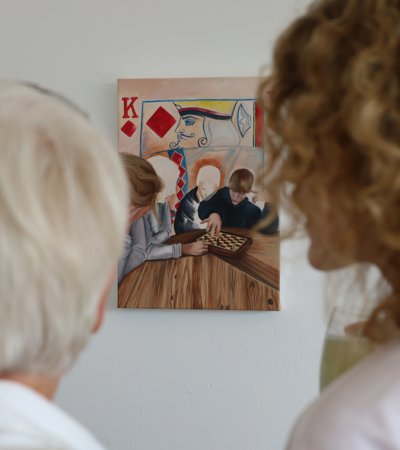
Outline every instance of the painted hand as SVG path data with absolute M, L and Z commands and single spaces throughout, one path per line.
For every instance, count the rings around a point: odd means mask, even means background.
M 205 223 L 207 224 L 207 228 L 212 236 L 217 235 L 220 233 L 222 222 L 220 215 L 217 213 L 212 213 L 209 217 L 201 222 L 201 223 Z
M 208 250 L 208 246 L 205 242 L 201 241 L 185 244 L 182 244 L 182 254 L 185 255 L 199 256 L 205 254 Z
M 175 205 L 177 200 L 176 195 L 174 192 L 173 194 L 171 194 L 165 198 L 165 201 L 168 205 L 170 210 L 175 210 Z

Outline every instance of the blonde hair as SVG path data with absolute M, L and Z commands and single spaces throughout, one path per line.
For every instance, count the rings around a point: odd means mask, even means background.
M 158 193 L 163 189 L 163 183 L 150 163 L 144 159 L 132 154 L 120 153 L 130 184 L 130 201 L 132 205 L 140 207 L 150 206 L 154 209 Z
M 387 269 L 391 263 L 399 265 L 400 237 L 400 180 L 399 176 L 400 158 L 400 70 L 399 59 L 400 37 L 400 2 L 396 0 L 321 0 L 313 3 L 305 15 L 295 20 L 277 41 L 274 53 L 272 74 L 260 87 L 260 98 L 267 115 L 266 128 L 267 169 L 264 179 L 269 188 L 281 194 L 281 200 L 297 218 L 303 206 L 297 194 L 299 188 L 305 185 L 316 194 L 329 192 L 330 206 L 335 215 L 346 219 L 350 226 L 348 231 L 338 244 L 342 252 L 349 254 L 356 260 L 358 249 L 362 246 L 372 249 L 371 262 L 379 262 L 383 250 L 395 257 L 383 263 Z M 377 340 L 387 339 L 382 330 L 394 323 L 398 333 L 400 325 L 400 294 L 393 285 L 393 291 L 373 313 L 366 331 L 370 338 Z
M 0 374 L 24 372 L 59 375 L 69 367 L 87 342 L 97 317 L 98 304 L 111 272 L 116 265 L 121 249 L 127 217 L 128 194 L 126 178 L 116 151 L 84 117 L 61 100 L 27 86 L 12 82 L 0 81 L 0 347 Z
M 236 170 L 231 174 L 228 185 L 233 191 L 241 193 L 249 193 L 252 189 L 254 178 L 253 174 L 247 169 L 243 168 Z

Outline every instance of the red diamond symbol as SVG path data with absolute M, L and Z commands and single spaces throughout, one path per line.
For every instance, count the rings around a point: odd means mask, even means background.
M 180 178 L 177 184 L 179 188 L 182 188 L 183 187 L 185 183 L 183 179 Z
M 185 168 L 182 166 L 180 168 L 180 172 L 179 176 L 182 177 L 183 177 L 186 172 Z
M 127 135 L 129 137 L 131 137 L 137 129 L 133 122 L 132 122 L 128 120 L 121 128 L 121 131 Z
M 177 210 L 179 208 L 180 202 L 177 202 L 175 205 L 175 209 Z
M 184 195 L 182 191 L 181 190 L 177 193 L 177 197 L 180 201 L 182 199 Z
M 180 154 L 176 152 L 174 152 L 171 158 L 177 165 L 180 165 L 183 158 L 184 157 Z
M 174 117 L 162 107 L 160 106 L 149 119 L 146 123 L 148 127 L 152 129 L 160 138 L 164 137 L 168 131 L 172 128 L 176 121 Z

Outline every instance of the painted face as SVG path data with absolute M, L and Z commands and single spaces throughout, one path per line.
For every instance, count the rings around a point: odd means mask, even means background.
M 218 168 L 212 165 L 204 165 L 200 170 L 197 177 L 197 183 L 198 187 L 197 194 L 200 199 L 203 200 L 208 197 L 215 192 L 219 188 L 221 174 Z
M 208 197 L 215 192 L 218 188 L 218 183 L 212 180 L 202 180 L 201 182 L 200 180 L 198 187 L 198 191 L 197 191 L 199 196 L 202 200 Z
M 232 202 L 235 206 L 242 202 L 247 196 L 247 194 L 234 191 L 231 188 L 229 191 L 231 200 Z
M 196 147 L 200 145 L 200 140 L 205 138 L 204 126 L 204 122 L 205 118 L 200 116 L 190 115 L 180 116 L 180 120 L 175 130 L 178 139 L 178 143 L 182 142 L 182 146 L 187 147 Z

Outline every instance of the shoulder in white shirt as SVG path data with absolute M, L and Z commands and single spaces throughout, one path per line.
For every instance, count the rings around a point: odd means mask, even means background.
M 94 437 L 82 426 L 53 403 L 29 388 L 14 382 L 0 380 L 0 450 L 28 449 L 53 450 L 105 450 Z

